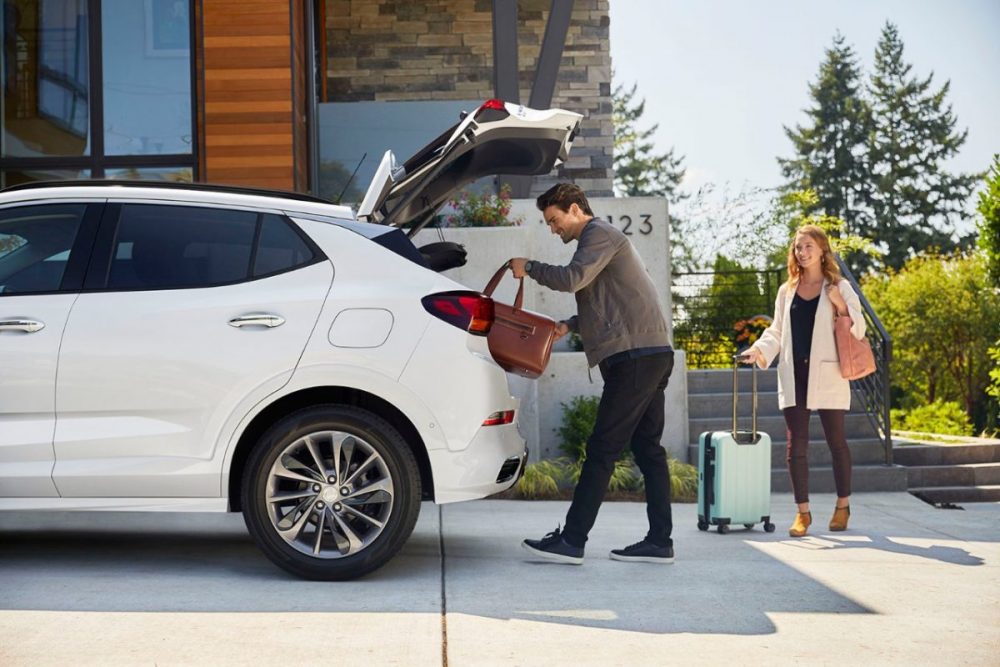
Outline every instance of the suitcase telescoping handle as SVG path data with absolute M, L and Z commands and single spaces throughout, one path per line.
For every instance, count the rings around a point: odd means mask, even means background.
M 737 431 L 738 379 L 738 371 L 742 355 L 738 354 L 733 356 L 733 412 L 732 433 L 734 440 L 738 442 Z M 752 442 L 757 442 L 757 391 L 756 364 L 751 364 L 752 376 Z

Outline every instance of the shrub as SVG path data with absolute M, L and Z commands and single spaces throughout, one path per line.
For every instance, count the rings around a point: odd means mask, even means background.
M 505 183 L 497 194 L 487 192 L 481 195 L 464 191 L 457 199 L 450 200 L 449 204 L 455 209 L 455 213 L 447 217 L 448 223 L 453 226 L 466 227 L 491 227 L 520 225 L 522 221 L 521 217 L 514 219 L 508 218 L 511 206 L 511 187 Z
M 558 460 L 551 460 L 527 465 L 523 475 L 515 487 L 517 497 L 525 499 L 555 499 L 560 497 L 560 482 L 564 480 L 565 473 Z
M 596 396 L 574 396 L 568 404 L 562 403 L 563 415 L 562 426 L 557 430 L 561 440 L 559 447 L 561 451 L 573 461 L 582 461 L 585 456 L 587 440 L 593 431 L 600 399 Z
M 670 457 L 669 463 L 672 499 L 677 502 L 695 502 L 697 499 L 698 483 L 698 471 L 696 466 L 678 461 Z
M 927 433 L 965 436 L 972 435 L 973 431 L 972 425 L 967 414 L 957 402 L 937 400 L 930 404 L 919 406 L 910 410 L 895 409 L 891 411 L 891 421 L 899 429 Z

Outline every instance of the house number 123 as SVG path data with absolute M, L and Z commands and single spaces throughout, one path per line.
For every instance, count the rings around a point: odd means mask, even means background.
M 652 214 L 638 214 L 641 219 L 637 226 L 638 233 L 642 235 L 647 235 L 651 233 L 653 228 L 650 219 Z M 630 236 L 634 234 L 632 227 L 634 222 L 631 216 L 627 215 L 622 215 L 618 217 L 621 227 L 624 234 Z M 614 216 L 608 214 L 607 218 L 609 223 L 615 225 Z

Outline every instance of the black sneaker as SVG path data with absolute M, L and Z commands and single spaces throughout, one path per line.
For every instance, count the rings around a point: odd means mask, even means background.
M 611 559 L 620 561 L 633 562 L 668 563 L 672 563 L 674 559 L 674 551 L 672 546 L 660 546 L 652 543 L 644 539 L 639 542 L 620 549 L 612 550 L 609 555 Z
M 561 563 L 579 565 L 583 563 L 584 547 L 573 547 L 564 540 L 558 527 L 555 531 L 549 533 L 539 540 L 527 539 L 523 540 L 522 545 L 524 549 L 534 556 L 547 560 Z

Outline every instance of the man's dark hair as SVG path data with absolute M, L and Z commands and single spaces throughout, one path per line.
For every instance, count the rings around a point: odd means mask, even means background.
M 593 212 L 582 189 L 574 184 L 566 183 L 559 183 L 537 197 L 536 204 L 538 210 L 543 211 L 550 206 L 556 206 L 566 213 L 572 204 L 576 203 L 585 214 L 593 216 Z

